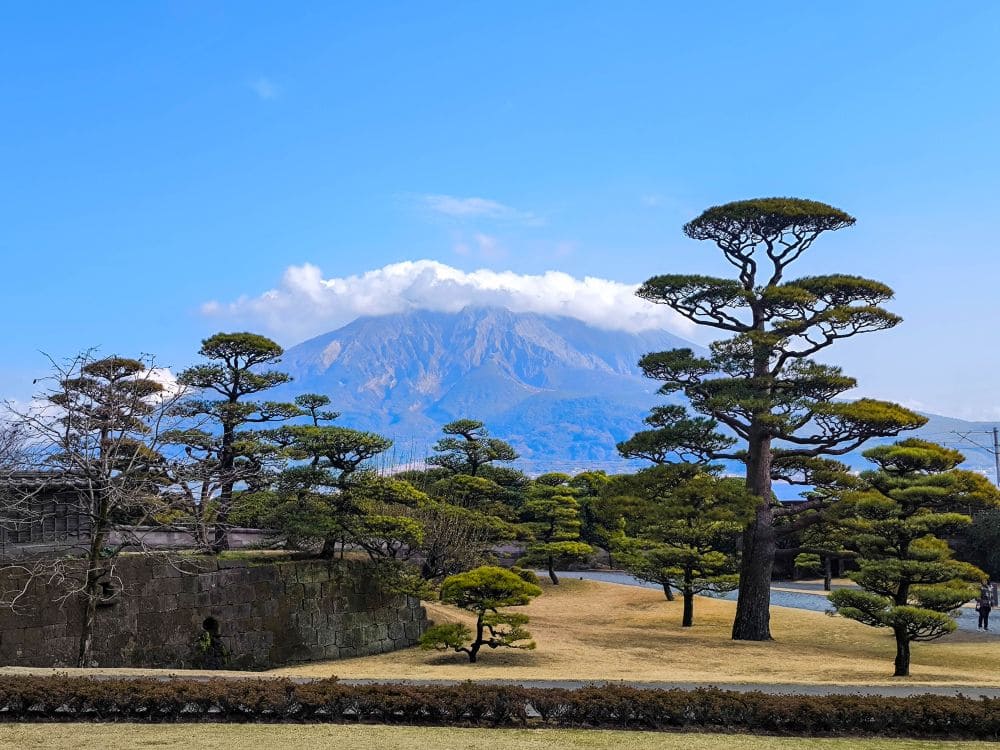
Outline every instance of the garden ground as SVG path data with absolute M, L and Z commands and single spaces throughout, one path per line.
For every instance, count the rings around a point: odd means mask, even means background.
M 680 628 L 681 602 L 667 602 L 658 590 L 566 578 L 559 587 L 543 582 L 544 594 L 522 610 L 531 616 L 529 627 L 539 647 L 533 651 L 498 650 L 482 653 L 478 664 L 470 665 L 463 654 L 427 652 L 416 648 L 369 657 L 298 665 L 264 673 L 277 676 L 393 680 L 434 680 L 597 681 L 779 684 L 844 685 L 919 685 L 1000 687 L 1000 641 L 976 633 L 958 632 L 938 641 L 913 646 L 912 678 L 891 678 L 894 643 L 890 633 L 817 612 L 779 607 L 772 607 L 773 643 L 735 642 L 729 638 L 735 602 L 700 597 L 696 600 L 694 628 Z M 74 674 L 171 674 L 178 670 L 52 670 L 4 668 L 0 672 L 60 672 Z M 427 606 L 434 621 L 471 620 L 466 614 L 437 603 Z M 235 676 L 260 673 L 215 673 Z
M 532 730 L 433 728 L 362 725 L 233 725 L 211 724 L 178 725 L 118 724 L 23 724 L 0 726 L 0 750 L 65 750 L 100 747 L 104 750 L 131 750 L 135 748 L 156 748 L 164 750 L 195 747 L 207 750 L 250 746 L 326 750 L 332 747 L 379 748 L 383 750 L 411 750 L 414 746 L 439 750 L 473 750 L 502 747 L 512 750 L 555 750 L 559 748 L 638 750 L 821 750 L 982 750 L 996 745 L 983 742 L 927 741 L 847 738 L 841 739 L 785 738 L 731 734 L 683 734 L 590 730 Z
M 543 582 L 544 594 L 522 610 L 532 618 L 528 628 L 539 646 L 534 651 L 499 650 L 482 654 L 479 663 L 471 666 L 463 654 L 442 654 L 415 649 L 369 657 L 303 665 L 272 671 L 284 675 L 387 679 L 622 680 L 632 682 L 650 682 L 862 684 L 916 684 L 1000 686 L 1000 642 L 960 632 L 933 643 L 914 644 L 911 679 L 891 678 L 894 643 L 891 633 L 820 613 L 773 606 L 772 611 L 773 642 L 736 642 L 729 638 L 735 602 L 700 597 L 696 600 L 694 628 L 680 628 L 681 602 L 667 602 L 660 591 L 565 578 L 559 587 Z M 434 621 L 472 620 L 453 608 L 433 603 L 427 606 Z

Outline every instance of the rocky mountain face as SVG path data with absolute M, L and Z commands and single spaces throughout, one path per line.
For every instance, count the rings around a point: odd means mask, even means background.
M 394 455 L 385 460 L 392 465 L 415 463 L 427 456 L 444 423 L 466 417 L 484 421 L 493 435 L 511 441 L 521 456 L 520 468 L 532 473 L 603 468 L 612 471 L 641 466 L 620 460 L 614 445 L 643 427 L 642 420 L 651 406 L 669 401 L 655 392 L 659 384 L 643 377 L 635 364 L 644 353 L 695 345 L 665 331 L 649 331 L 636 334 L 598 329 L 571 318 L 516 313 L 500 308 L 469 308 L 457 313 L 419 311 L 361 319 L 288 349 L 281 365 L 295 380 L 274 398 L 286 398 L 306 391 L 330 396 L 333 408 L 342 414 L 337 424 L 381 433 L 395 440 Z M 967 455 L 966 467 L 993 475 L 993 457 L 986 448 L 992 423 L 976 423 L 929 414 L 929 424 L 910 434 L 957 447 Z M 858 451 L 840 458 L 857 470 L 871 467 Z M 957 433 L 969 433 L 971 439 L 961 439 Z M 890 440 L 874 440 L 867 447 Z
M 341 415 L 338 424 L 378 432 L 395 439 L 399 459 L 420 459 L 439 436 L 441 424 L 464 417 L 485 421 L 492 434 L 510 441 L 522 455 L 522 467 L 531 472 L 622 466 L 614 444 L 636 432 L 649 407 L 664 400 L 655 394 L 657 384 L 643 377 L 635 364 L 643 354 L 684 346 L 697 347 L 663 330 L 633 334 L 598 329 L 575 319 L 512 312 L 502 308 L 469 308 L 457 313 L 418 311 L 361 319 L 288 349 L 281 366 L 295 378 L 288 393 L 315 392 L 328 395 Z

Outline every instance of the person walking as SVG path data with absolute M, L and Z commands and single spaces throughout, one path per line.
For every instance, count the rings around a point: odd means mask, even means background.
M 980 597 L 976 604 L 976 610 L 978 613 L 978 624 L 977 629 L 987 631 L 989 630 L 989 617 L 992 607 L 990 595 L 985 595 Z

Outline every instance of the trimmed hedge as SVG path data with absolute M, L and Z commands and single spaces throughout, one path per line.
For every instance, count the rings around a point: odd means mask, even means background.
M 406 685 L 346 685 L 334 679 L 301 683 L 277 679 L 185 679 L 0 676 L 0 722 L 48 721 L 213 722 L 305 722 L 496 726 L 581 727 L 644 730 L 715 730 L 797 735 L 863 735 L 1000 740 L 1000 699 L 925 695 L 905 698 L 852 695 L 775 695 L 758 692 L 745 693 L 706 688 L 691 691 L 644 689 L 612 685 L 592 686 L 573 690 L 490 685 L 471 682 L 450 686 Z

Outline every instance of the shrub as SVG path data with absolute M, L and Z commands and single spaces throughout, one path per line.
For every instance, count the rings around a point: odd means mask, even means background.
M 773 695 L 759 692 L 741 693 L 710 688 L 691 691 L 642 689 L 613 685 L 591 686 L 575 690 L 530 688 L 469 682 L 456 685 L 346 685 L 333 679 L 300 683 L 279 679 L 93 679 L 80 677 L 0 676 L 0 722 L 48 721 L 235 722 L 367 722 L 432 725 L 577 727 L 648 730 L 720 730 L 792 735 L 844 736 L 885 736 L 993 740 L 1000 739 L 1000 699 L 925 695 L 905 698 L 858 695 Z

